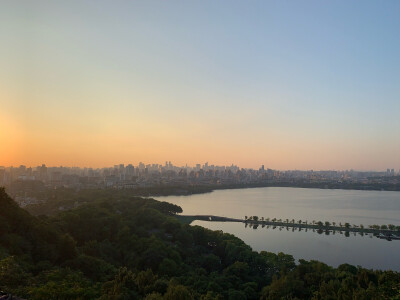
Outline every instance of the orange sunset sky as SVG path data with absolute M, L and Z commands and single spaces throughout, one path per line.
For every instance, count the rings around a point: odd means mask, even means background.
M 6 1 L 0 12 L 0 31 L 5 47 L 0 47 L 0 166 L 36 165 L 103 167 L 121 163 L 162 163 L 169 161 L 176 165 L 203 163 L 258 168 L 261 164 L 273 169 L 330 169 L 385 170 L 389 168 L 400 169 L 400 83 L 400 42 L 394 29 L 400 26 L 398 18 L 385 8 L 360 10 L 355 7 L 338 7 L 330 3 L 317 14 L 306 4 L 294 3 L 289 7 L 277 2 L 224 5 L 212 2 L 174 3 L 127 2 L 119 4 L 70 1 L 42 2 Z M 371 15 L 386 14 L 371 28 Z M 354 15 L 344 13 L 349 9 L 354 11 L 358 21 L 354 22 Z

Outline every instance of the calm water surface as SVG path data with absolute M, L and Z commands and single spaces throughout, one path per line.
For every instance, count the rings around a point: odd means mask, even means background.
M 202 214 L 241 218 L 254 215 L 266 218 L 288 219 L 315 221 L 346 222 L 359 225 L 388 224 L 400 225 L 400 192 L 337 190 L 269 187 L 265 188 L 240 189 L 232 190 L 219 190 L 211 193 L 185 196 L 178 196 L 158 197 L 157 200 L 166 201 L 179 205 L 183 208 L 183 214 Z M 296 259 L 319 260 L 336 267 L 344 262 L 369 268 L 400 271 L 400 241 L 391 241 L 381 240 L 371 236 L 351 235 L 347 237 L 339 233 L 319 234 L 310 230 L 294 231 L 290 228 L 274 229 L 260 226 L 256 229 L 247 228 L 241 223 L 210 222 L 198 221 L 191 224 L 231 233 L 243 240 L 255 250 L 259 251 L 264 250 L 277 253 L 282 252 L 293 255 Z

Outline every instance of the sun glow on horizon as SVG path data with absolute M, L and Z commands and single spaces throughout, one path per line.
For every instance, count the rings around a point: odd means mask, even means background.
M 367 11 L 361 11 L 358 6 L 342 2 L 273 3 L 267 1 L 251 7 L 246 3 L 236 3 L 207 1 L 182 5 L 177 3 L 126 2 L 115 5 L 106 1 L 97 3 L 72 1 L 49 3 L 40 1 L 34 4 L 23 1 L 6 1 L 0 13 L 0 31 L 5 29 L 3 43 L 8 47 L 0 47 L 0 57 L 4 57 L 0 70 L 0 165 L 52 165 L 104 167 L 120 163 L 162 163 L 169 160 L 177 165 L 205 163 L 257 168 L 261 165 L 275 169 L 337 169 L 384 170 L 388 168 L 400 169 L 400 120 L 398 116 L 400 109 L 398 82 L 400 66 L 400 43 L 397 30 L 400 26 L 396 4 L 389 2 L 384 5 L 369 2 Z M 370 22 L 372 14 L 377 24 Z
M 17 122 L 10 118 L 0 112 L 0 166 L 6 166 L 17 165 L 20 163 L 22 156 L 24 132 Z

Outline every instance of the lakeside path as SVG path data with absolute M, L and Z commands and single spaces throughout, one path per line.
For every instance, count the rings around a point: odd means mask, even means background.
M 196 220 L 206 221 L 213 222 L 239 222 L 255 226 L 270 226 L 283 227 L 311 229 L 321 230 L 326 231 L 335 231 L 369 233 L 375 234 L 392 235 L 400 235 L 400 231 L 396 230 L 382 229 L 367 228 L 353 227 L 336 226 L 330 225 L 329 226 L 317 224 L 300 223 L 272 221 L 260 220 L 257 221 L 253 220 L 248 220 L 233 218 L 217 216 L 209 215 L 178 215 L 177 217 L 183 222 L 189 224 Z

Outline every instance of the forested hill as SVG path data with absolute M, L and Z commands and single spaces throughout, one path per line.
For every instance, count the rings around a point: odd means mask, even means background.
M 302 260 L 297 266 L 292 256 L 265 252 L 257 253 L 242 241 L 234 236 L 217 231 L 211 231 L 201 227 L 181 224 L 174 215 L 183 211 L 178 206 L 154 200 L 136 197 L 129 199 L 102 199 L 52 217 L 34 217 L 16 205 L 4 191 L 0 188 L 0 290 L 28 299 L 318 299 L 400 299 L 400 273 L 373 271 L 342 264 L 337 270 L 317 261 L 307 262 Z

